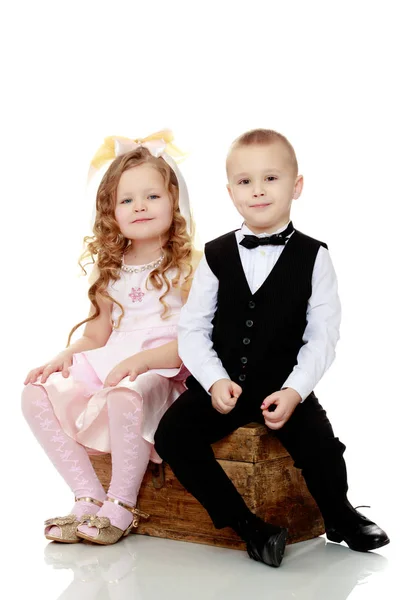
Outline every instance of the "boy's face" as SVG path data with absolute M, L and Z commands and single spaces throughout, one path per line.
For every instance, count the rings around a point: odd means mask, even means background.
M 289 151 L 283 142 L 277 141 L 267 145 L 241 146 L 231 151 L 227 161 L 227 167 L 228 181 L 227 188 L 235 206 L 244 219 L 247 226 L 255 233 L 272 233 L 287 223 L 290 219 L 290 212 L 292 201 L 300 196 L 303 184 L 303 177 L 297 175 Z

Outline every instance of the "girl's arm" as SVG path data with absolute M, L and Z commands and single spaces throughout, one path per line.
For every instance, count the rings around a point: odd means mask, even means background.
M 143 351 L 139 353 L 141 359 L 147 367 L 147 370 L 158 369 L 179 368 L 182 362 L 178 354 L 178 344 L 176 339 L 163 345 L 155 348 Z
M 72 344 L 46 363 L 30 371 L 25 379 L 24 384 L 33 383 L 41 376 L 40 383 L 45 383 L 50 374 L 54 372 L 60 371 L 64 377 L 69 377 L 69 368 L 72 364 L 72 358 L 73 354 L 101 347 L 105 345 L 112 331 L 111 318 L 112 303 L 101 297 L 97 296 L 100 312 L 99 316 L 86 324 L 82 337 Z M 95 312 L 92 306 L 89 315 L 90 316 Z
M 153 369 L 162 369 L 179 368 L 182 362 L 178 354 L 178 348 L 177 339 L 156 348 L 151 349 L 140 352 L 122 361 L 111 370 L 104 381 L 104 388 L 117 385 L 123 379 L 129 376 L 130 381 L 134 381 L 139 375 Z
M 97 293 L 96 298 L 101 312 L 97 318 L 87 323 L 84 329 L 82 337 L 68 347 L 64 352 L 71 354 L 82 352 L 98 348 L 105 345 L 111 334 L 112 330 L 111 319 L 112 303 L 101 296 Z M 94 266 L 88 280 L 89 287 L 98 279 L 99 272 L 96 264 Z M 92 316 L 96 311 L 92 305 L 88 316 Z
M 72 354 L 95 349 L 104 346 L 112 333 L 111 317 L 112 303 L 97 295 L 97 300 L 100 310 L 99 316 L 95 319 L 87 323 L 84 329 L 82 337 L 69 346 L 64 352 Z M 95 312 L 93 307 L 92 307 L 89 314 L 90 317 Z

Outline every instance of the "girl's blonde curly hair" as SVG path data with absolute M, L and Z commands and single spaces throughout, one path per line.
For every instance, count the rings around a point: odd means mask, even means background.
M 115 217 L 115 210 L 117 189 L 122 173 L 141 164 L 152 164 L 162 175 L 172 203 L 172 220 L 163 249 L 164 259 L 161 264 L 150 273 L 146 285 L 150 283 L 155 289 L 161 290 L 165 284 L 166 289 L 159 299 L 163 307 L 162 318 L 167 318 L 169 307 L 164 299 L 171 288 L 171 281 L 166 277 L 167 270 L 176 269 L 176 275 L 172 281 L 172 286 L 176 287 L 183 277 L 183 286 L 192 275 L 192 259 L 193 249 L 191 237 L 187 230 L 186 222 L 179 209 L 179 192 L 178 181 L 175 173 L 162 157 L 156 158 L 143 146 L 114 160 L 103 177 L 96 196 L 96 216 L 93 228 L 94 236 L 85 236 L 84 241 L 85 249 L 78 262 L 86 275 L 86 271 L 82 262 L 86 259 L 92 259 L 85 265 L 95 263 L 99 275 L 88 290 L 88 296 L 94 310 L 93 314 L 73 327 L 68 338 L 67 346 L 69 346 L 72 336 L 80 326 L 97 318 L 100 313 L 97 295 L 117 304 L 121 310 L 117 328 L 124 313 L 122 305 L 111 297 L 107 290 L 109 283 L 119 279 L 122 258 L 130 242 L 121 232 Z

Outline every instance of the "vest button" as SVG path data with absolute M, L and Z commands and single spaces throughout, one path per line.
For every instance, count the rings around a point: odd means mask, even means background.
M 247 320 L 246 322 L 246 326 L 248 327 L 252 327 L 254 323 L 252 320 Z
M 246 377 L 246 375 L 245 374 L 241 374 L 241 376 L 240 374 L 238 378 L 241 382 L 245 381 Z
M 247 364 L 248 360 L 248 358 L 244 356 L 245 357 L 241 357 L 241 360 L 240 358 L 242 364 L 244 365 Z
M 253 301 L 249 301 L 249 305 L 248 303 L 249 308 L 253 309 L 254 307 L 255 309 L 255 302 Z
M 243 344 L 247 345 L 250 344 L 250 339 L 246 337 L 243 339 Z

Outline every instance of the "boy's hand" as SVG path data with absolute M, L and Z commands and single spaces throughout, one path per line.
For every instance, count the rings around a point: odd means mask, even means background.
M 212 405 L 216 410 L 222 414 L 227 414 L 234 408 L 238 399 L 242 392 L 242 388 L 237 384 L 229 379 L 220 379 L 213 384 L 210 389 Z
M 286 388 L 286 389 L 275 392 L 264 399 L 261 408 L 266 426 L 273 430 L 280 429 L 289 419 L 296 407 L 301 401 L 301 397 L 298 392 L 291 388 Z M 271 405 L 276 405 L 275 411 L 271 412 L 268 409 Z
M 141 352 L 122 361 L 111 370 L 104 381 L 104 388 L 116 386 L 121 380 L 128 376 L 130 381 L 134 381 L 139 375 L 148 371 L 149 369 L 144 359 L 141 355 Z

